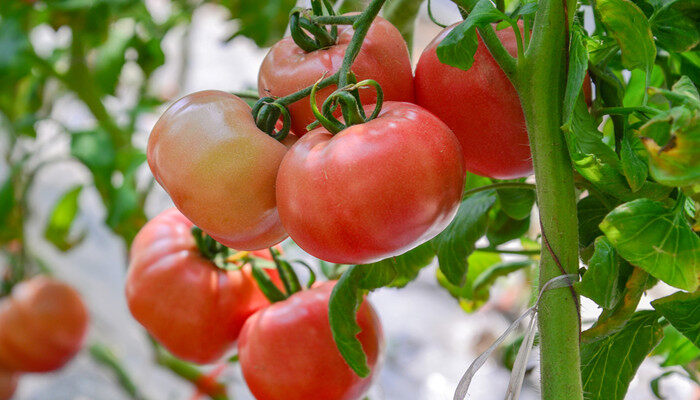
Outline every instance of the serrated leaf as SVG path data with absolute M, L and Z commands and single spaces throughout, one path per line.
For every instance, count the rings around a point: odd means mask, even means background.
M 465 281 L 462 285 L 455 285 L 448 281 L 443 273 L 439 269 L 437 272 L 438 283 L 442 286 L 447 289 L 449 293 L 459 301 L 461 307 L 467 312 L 471 312 L 475 311 L 489 299 L 489 287 L 482 286 L 475 290 L 474 283 L 483 273 L 496 264 L 501 262 L 501 258 L 498 254 L 479 251 L 476 251 L 468 257 L 469 269 L 466 276 Z
M 564 105 L 563 116 L 563 121 L 569 121 L 572 116 L 576 101 L 582 91 L 582 87 L 588 67 L 588 52 L 585 39 L 586 35 L 582 27 L 578 24 L 574 24 L 572 30 L 569 48 L 569 67 L 563 105 Z
M 65 193 L 56 203 L 52 211 L 44 231 L 44 237 L 62 251 L 68 251 L 83 240 L 85 233 L 82 233 L 76 237 L 71 237 L 71 228 L 79 210 L 78 198 L 84 186 L 78 185 Z
M 472 195 L 463 200 L 455 217 L 448 227 L 430 242 L 438 258 L 440 270 L 451 283 L 458 286 L 462 285 L 467 269 L 467 258 L 474 250 L 476 241 L 486 233 L 488 212 L 496 200 L 496 194 L 492 189 Z
M 498 198 L 504 213 L 514 219 L 521 220 L 528 218 L 532 212 L 532 208 L 535 202 L 535 191 L 530 189 L 517 189 L 512 188 L 508 189 L 498 189 L 497 192 Z
M 619 276 L 619 261 L 615 249 L 606 237 L 600 236 L 595 241 L 595 251 L 588 263 L 588 268 L 581 281 L 575 284 L 577 290 L 581 295 L 585 296 L 594 301 L 603 308 L 610 309 L 617 303 L 621 293 L 618 282 Z
M 693 293 L 678 292 L 672 295 L 658 299 L 652 302 L 652 306 L 657 310 L 679 331 L 692 342 L 695 346 L 700 347 L 700 290 Z
M 648 175 L 649 167 L 644 146 L 640 139 L 627 129 L 621 141 L 620 158 L 622 170 L 629 185 L 633 192 L 635 192 L 641 189 Z
M 396 277 L 396 271 L 392 268 L 374 264 L 362 266 L 352 266 L 344 273 L 333 289 L 329 302 L 329 321 L 334 340 L 342 356 L 355 373 L 361 377 L 369 376 L 370 370 L 367 364 L 367 358 L 357 337 L 361 330 L 356 320 L 356 313 L 367 291 L 389 285 Z
M 700 257 L 700 238 L 692 231 L 681 210 L 671 210 L 661 203 L 644 198 L 620 205 L 608 214 L 599 226 L 622 257 L 635 266 L 643 269 L 653 276 L 675 287 L 686 290 L 696 290 L 698 286 L 698 261 Z
M 629 69 L 640 69 L 644 71 L 651 71 L 656 55 L 656 49 L 649 22 L 643 12 L 632 2 L 628 0 L 599 0 L 595 2 L 595 6 L 607 30 L 617 41 L 622 53 L 622 64 Z
M 641 311 L 634 314 L 621 331 L 594 342 L 581 344 L 581 368 L 583 388 L 588 400 L 622 400 L 638 368 L 649 352 L 656 346 L 663 336 L 663 331 L 658 321 L 658 314 L 654 311 Z
M 474 61 L 474 57 L 478 44 L 478 40 L 476 31 L 476 27 L 481 27 L 507 18 L 507 16 L 500 11 L 488 0 L 479 0 L 474 7 L 467 18 L 460 24 L 451 30 L 438 46 L 436 50 L 438 58 L 442 63 L 456 67 L 466 71 L 471 67 Z

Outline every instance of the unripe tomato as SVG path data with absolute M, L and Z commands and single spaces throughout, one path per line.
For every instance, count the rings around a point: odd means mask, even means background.
M 324 75 L 324 71 L 328 77 L 339 70 L 342 60 L 354 32 L 351 26 L 339 26 L 337 43 L 333 46 L 307 53 L 295 44 L 291 37 L 286 37 L 273 46 L 263 61 L 258 75 L 258 91 L 261 97 L 268 96 L 283 97 L 312 85 Z M 352 66 L 352 70 L 358 80 L 373 79 L 381 85 L 385 100 L 414 102 L 411 64 L 407 47 L 398 29 L 385 19 L 378 17 L 372 23 L 359 53 Z M 292 130 L 298 137 L 306 134 L 306 126 L 315 121 L 308 98 L 292 103 L 288 108 L 291 116 Z M 364 105 L 376 102 L 376 94 L 371 90 L 360 90 L 360 98 Z M 317 91 L 317 103 L 320 107 L 329 94 L 336 90 L 336 85 Z
M 533 172 L 529 142 L 525 121 L 517 92 L 479 37 L 473 65 L 466 71 L 441 63 L 437 57 L 436 48 L 445 37 L 456 25 L 452 25 L 441 32 L 424 50 L 416 67 L 414 83 L 417 103 L 432 112 L 450 127 L 461 143 L 466 169 L 476 174 L 499 179 L 512 179 L 527 176 Z M 513 30 L 509 28 L 497 31 L 498 37 L 511 55 L 517 55 L 517 43 Z
M 319 128 L 308 133 L 293 146 L 283 160 L 277 180 L 277 197 L 280 216 L 292 239 L 303 249 L 313 256 L 329 262 L 348 264 L 364 264 L 400 254 L 432 238 L 444 229 L 454 217 L 460 201 L 464 183 L 464 167 L 458 140 L 445 124 L 426 110 L 412 103 L 386 102 L 378 118 L 363 124 L 353 125 L 333 136 L 325 128 Z M 368 106 L 368 116 L 373 106 Z
M 72 288 L 66 284 L 45 276 L 37 276 L 14 287 L 12 293 L 0 302 L 0 368 L 10 371 L 29 372 L 46 372 L 56 370 L 68 362 L 81 349 L 88 327 L 88 312 L 79 294 Z
M 162 345 L 179 358 L 197 363 L 209 363 L 217 360 L 232 347 L 246 318 L 269 303 L 253 279 L 249 267 L 233 270 L 222 270 L 200 254 L 191 231 L 192 223 L 174 207 L 163 212 L 147 223 L 136 236 L 131 248 L 130 261 L 126 284 L 127 303 L 132 314 Z M 271 271 L 272 278 L 277 279 L 276 272 Z
M 280 162 L 287 149 L 284 145 L 257 128 L 249 106 L 240 98 L 221 91 L 202 91 L 183 97 L 168 108 L 155 125 L 149 138 L 147 153 L 149 165 L 155 178 L 169 194 L 177 208 L 199 227 L 219 242 L 229 247 L 241 250 L 254 250 L 269 247 L 283 240 L 286 234 L 280 222 L 275 203 L 275 180 Z
M 20 375 L 18 373 L 0 370 L 0 400 L 10 400 L 15 392 L 17 387 Z
M 357 336 L 367 356 L 368 364 L 372 372 L 370 376 L 363 379 L 356 375 L 343 359 L 333 339 L 328 317 L 328 303 L 335 281 L 330 281 L 297 293 L 286 300 L 275 303 L 251 316 L 245 324 L 238 343 L 239 360 L 246 383 L 257 400 L 357 400 L 367 391 L 379 366 L 378 361 L 383 348 L 383 336 L 380 322 L 372 306 L 365 300 L 359 307 L 357 318 L 361 331 Z

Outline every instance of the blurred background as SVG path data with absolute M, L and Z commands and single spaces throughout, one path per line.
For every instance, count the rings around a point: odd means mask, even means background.
M 172 205 L 166 194 L 153 180 L 144 161 L 148 133 L 167 104 L 188 93 L 208 88 L 236 92 L 256 89 L 258 68 L 269 47 L 285 33 L 288 12 L 295 0 L 142 0 L 63 0 L 59 1 L 1 0 L 0 11 L 0 274 L 20 265 L 30 274 L 47 271 L 79 290 L 90 310 L 91 324 L 85 350 L 59 372 L 23 376 L 15 398 L 19 400 L 120 399 L 189 399 L 197 396 L 194 386 L 157 362 L 144 331 L 129 314 L 123 293 L 129 243 L 146 220 Z M 521 271 L 497 281 L 487 302 L 458 301 L 436 283 L 434 266 L 423 270 L 419 278 L 401 290 L 383 289 L 370 295 L 386 331 L 387 351 L 384 366 L 369 397 L 373 400 L 448 400 L 467 365 L 494 341 L 527 306 L 530 296 L 530 271 Z M 700 399 L 698 387 L 674 373 L 654 381 L 668 370 L 647 359 L 630 387 L 628 399 L 655 399 L 652 381 L 667 400 Z M 482 400 L 501 399 L 509 378 L 516 333 L 476 375 L 470 398 Z M 411 46 L 413 60 L 440 29 L 427 18 L 426 5 L 418 1 L 389 0 L 385 11 L 399 26 L 417 15 Z M 227 386 L 232 399 L 251 400 L 236 364 L 228 364 L 219 377 Z M 434 0 L 431 6 L 436 19 L 446 24 L 460 20 L 456 7 L 448 0 Z M 537 358 L 534 354 L 522 400 L 537 399 Z M 583 299 L 584 321 L 599 313 L 595 304 Z M 117 379 L 120 372 L 129 375 L 136 388 L 130 393 Z M 109 352 L 111 363 L 90 354 L 89 347 Z M 359 9 L 361 1 L 340 2 L 343 10 Z M 661 284 L 654 288 L 653 298 L 672 292 Z M 301 250 L 285 242 L 285 251 L 295 254 Z

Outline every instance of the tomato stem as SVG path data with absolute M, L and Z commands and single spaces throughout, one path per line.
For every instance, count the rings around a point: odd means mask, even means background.
M 463 197 L 467 197 L 476 193 L 488 190 L 497 189 L 524 189 L 535 190 L 537 185 L 523 182 L 500 182 L 492 184 L 483 186 L 468 190 L 463 193 Z
M 285 300 L 288 296 L 280 290 L 274 284 L 267 273 L 260 267 L 257 264 L 254 260 L 250 261 L 252 268 L 252 275 L 259 287 L 262 292 L 268 300 L 272 303 Z
M 272 256 L 281 280 L 282 281 L 288 296 L 298 292 L 301 290 L 301 285 L 296 274 L 290 264 L 285 260 L 280 257 L 278 250 L 270 246 L 269 250 Z

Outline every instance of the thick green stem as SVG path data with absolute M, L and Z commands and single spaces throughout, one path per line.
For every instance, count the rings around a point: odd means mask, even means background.
M 408 46 L 409 52 L 412 52 L 413 37 L 416 17 L 424 0 L 396 0 L 389 2 L 383 11 L 383 17 L 385 18 L 398 28 Z
M 341 88 L 348 84 L 348 76 L 351 70 L 352 65 L 359 52 L 372 22 L 379 12 L 386 0 L 373 0 L 363 12 L 354 24 L 355 32 L 351 41 L 347 48 L 340 68 L 338 72 L 338 87 Z
M 529 136 L 537 185 L 537 197 L 543 234 L 543 240 L 539 282 L 543 285 L 553 278 L 563 274 L 576 274 L 578 270 L 578 227 L 573 171 L 562 132 L 563 96 L 566 83 L 569 12 L 566 3 L 560 0 L 540 0 L 534 24 L 533 34 L 524 59 L 519 60 L 515 82 L 520 96 Z M 543 400 L 583 400 L 580 366 L 579 344 L 580 324 L 578 309 L 578 298 L 569 287 L 547 291 L 543 296 L 539 308 L 539 328 L 541 340 L 541 387 Z

